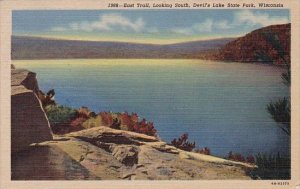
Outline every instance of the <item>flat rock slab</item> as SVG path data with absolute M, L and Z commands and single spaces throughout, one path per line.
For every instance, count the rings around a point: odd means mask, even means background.
M 100 127 L 95 127 L 93 128 L 80 131 L 71 133 L 66 135 L 67 136 L 77 137 L 82 139 L 89 140 L 95 139 L 100 140 L 103 142 L 112 143 L 118 143 L 122 144 L 127 143 L 138 143 L 151 142 L 155 142 L 159 141 L 156 137 L 138 133 L 128 131 L 112 129 L 108 127 L 102 126 L 98 126 Z

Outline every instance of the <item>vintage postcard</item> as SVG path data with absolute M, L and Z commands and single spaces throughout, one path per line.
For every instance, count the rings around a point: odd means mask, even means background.
M 242 1 L 84 1 L 42 1 L 0 1 L 1 93 L 1 188 L 130 188 L 134 187 L 157 188 L 289 188 L 300 187 L 299 162 L 299 94 L 300 61 L 299 52 L 299 1 L 284 2 Z

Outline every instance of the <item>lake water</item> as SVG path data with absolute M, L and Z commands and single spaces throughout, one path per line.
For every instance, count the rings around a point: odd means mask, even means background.
M 209 147 L 214 155 L 223 157 L 230 151 L 236 152 L 246 155 L 259 153 L 280 153 L 287 154 L 289 150 L 289 138 L 279 129 L 266 111 L 266 106 L 270 101 L 285 96 L 289 96 L 289 88 L 283 84 L 280 76 L 283 70 L 272 66 L 252 64 L 214 62 L 199 60 L 126 60 L 112 59 L 76 60 L 38 60 L 12 61 L 19 68 L 26 68 L 37 73 L 38 80 L 40 88 L 45 91 L 54 88 L 56 92 L 55 100 L 60 104 L 71 106 L 75 108 L 86 106 L 95 112 L 104 111 L 122 112 L 126 111 L 139 113 L 140 117 L 153 122 L 161 138 L 169 142 L 183 133 L 187 132 L 191 141 L 195 141 L 198 147 Z

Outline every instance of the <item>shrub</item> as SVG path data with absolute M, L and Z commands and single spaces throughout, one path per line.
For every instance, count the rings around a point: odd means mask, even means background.
M 101 126 L 102 124 L 101 117 L 102 116 L 98 115 L 94 117 L 91 117 L 88 119 L 83 123 L 83 127 L 86 129 L 94 127 Z
M 270 155 L 264 154 L 260 154 L 256 155 L 256 163 L 258 167 L 263 168 L 272 169 L 285 168 L 289 168 L 290 166 L 290 158 L 286 157 L 282 157 L 278 152 L 277 155 L 268 154 Z
M 131 131 L 144 134 L 151 136 L 156 136 L 157 131 L 154 127 L 153 122 L 148 122 L 145 118 L 140 121 L 138 116 L 135 112 L 130 115 L 126 112 L 122 113 L 100 112 L 97 116 L 94 112 L 92 112 L 86 107 L 82 107 L 77 110 L 64 106 L 51 105 L 46 107 L 45 109 L 52 128 L 53 126 L 54 133 L 58 133 L 62 134 L 68 132 L 70 132 L 93 127 L 102 126 L 106 126 L 115 129 L 119 129 Z
M 105 112 L 101 112 L 99 113 L 103 125 L 106 126 L 116 129 L 119 129 L 126 130 L 139 133 L 144 134 L 151 136 L 156 136 L 157 132 L 154 126 L 153 122 L 148 122 L 145 118 L 140 121 L 138 116 L 136 113 L 128 114 L 127 112 L 114 114 L 115 113 Z
M 131 116 L 131 115 L 128 114 L 128 112 L 124 112 L 126 113 L 122 113 L 118 115 L 118 117 L 121 121 L 121 122 L 122 125 L 126 125 L 128 128 L 132 128 L 133 123 L 138 121 L 139 120 L 135 121 L 133 120 Z
M 78 112 L 78 117 L 87 118 L 85 119 L 91 118 L 93 117 L 94 119 L 97 115 L 96 116 L 95 112 L 91 112 L 87 107 L 83 106 L 77 110 Z
M 69 129 L 70 128 L 69 132 L 78 131 L 84 129 L 83 124 L 86 120 L 86 118 L 82 117 L 79 117 L 75 118 L 75 119 L 71 121 L 70 125 Z
M 291 161 L 290 157 L 284 157 L 280 155 L 280 153 L 275 154 L 277 155 L 269 154 L 270 155 L 264 154 L 260 154 L 260 153 L 255 156 L 255 162 L 258 167 L 257 169 L 252 172 L 252 175 L 256 175 L 254 176 L 263 179 L 290 179 L 291 163 L 290 165 Z
M 246 162 L 251 164 L 255 164 L 256 163 L 255 160 L 254 156 L 250 155 L 246 157 Z
M 138 126 L 139 118 L 137 114 L 135 113 L 131 113 L 133 114 L 129 115 L 128 112 L 124 112 L 126 113 L 122 113 L 118 114 L 118 118 L 120 119 L 121 123 L 121 125 L 126 125 L 128 130 L 131 131 L 136 131 L 134 130 L 138 131 Z M 136 128 L 133 127 L 136 125 Z
M 138 114 L 134 113 L 133 113 L 130 115 L 126 112 L 118 115 L 119 119 L 121 120 L 121 124 L 124 125 L 126 125 L 128 130 L 131 131 L 139 133 L 144 134 L 151 136 L 156 136 L 157 132 L 155 128 L 153 122 L 149 122 L 145 119 L 142 119 L 140 122 Z
M 139 133 L 145 134 L 151 136 L 156 136 L 157 131 L 156 130 L 154 127 L 154 126 L 153 122 L 147 122 L 144 118 L 142 121 L 137 123 L 136 125 L 135 123 L 134 130 L 132 131 Z
M 226 159 L 234 161 L 237 161 L 246 163 L 255 164 L 255 159 L 252 155 L 248 155 L 246 158 L 242 155 L 238 153 L 233 153 L 231 150 L 225 158 Z
M 69 107 L 63 106 L 54 105 L 50 105 L 45 107 L 45 111 L 49 121 L 51 127 L 54 133 L 57 133 L 61 130 L 60 127 L 66 127 L 71 121 L 77 117 L 77 112 L 76 110 Z
M 98 115 L 94 112 L 89 112 L 88 117 L 91 118 L 96 118 L 97 116 Z
M 56 105 L 56 104 L 54 100 L 55 93 L 54 89 L 52 89 L 48 91 L 46 95 L 45 94 L 45 93 L 40 90 L 38 90 L 37 95 L 41 102 L 43 107 L 44 108 L 49 105 Z
M 85 118 L 89 118 L 90 110 L 86 107 L 82 106 L 84 107 L 82 107 L 77 110 L 78 114 L 77 116 L 80 117 Z
M 174 139 L 171 141 L 171 145 L 172 145 L 182 150 L 188 151 L 192 151 L 195 147 L 195 142 L 192 143 L 188 142 L 188 134 L 186 133 L 182 134 L 178 139 Z
M 246 161 L 244 157 L 243 155 L 242 157 L 242 155 L 238 153 L 233 153 L 231 150 L 228 154 L 228 156 L 224 158 L 226 159 L 234 161 L 245 162 Z
M 206 147 L 202 148 L 204 149 L 195 149 L 194 152 L 206 155 L 210 155 L 210 149 Z
M 104 126 L 108 126 L 112 125 L 113 121 L 113 118 L 111 113 L 105 112 L 100 112 L 100 114 L 99 114 L 101 117 L 102 123 Z
M 113 122 L 110 126 L 110 128 L 116 129 L 120 129 L 121 122 L 118 118 L 114 118 L 113 121 Z

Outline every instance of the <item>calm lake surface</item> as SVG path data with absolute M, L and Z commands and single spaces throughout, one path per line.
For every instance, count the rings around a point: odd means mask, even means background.
M 37 73 L 38 80 L 40 88 L 46 92 L 50 89 L 54 88 L 56 92 L 55 100 L 60 104 L 78 108 L 85 105 L 95 112 L 104 111 L 122 112 L 126 111 L 139 113 L 140 117 L 153 122 L 161 138 L 169 142 L 183 133 L 187 132 L 191 141 L 195 141 L 198 147 L 209 147 L 212 154 L 223 157 L 231 151 L 240 153 L 244 155 L 260 153 L 280 153 L 288 154 L 289 144 L 289 138 L 279 129 L 266 111 L 266 105 L 272 100 L 285 96 L 289 96 L 289 88 L 282 83 L 281 77 L 282 69 L 273 66 L 250 64 L 213 62 L 200 60 L 132 60 L 112 59 L 80 60 L 38 60 L 12 61 L 19 68 L 26 68 Z

